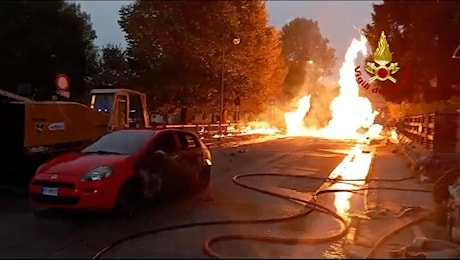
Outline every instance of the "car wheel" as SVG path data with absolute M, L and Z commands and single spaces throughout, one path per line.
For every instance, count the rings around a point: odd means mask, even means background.
M 163 174 L 160 172 L 155 172 L 157 173 L 152 173 L 150 176 L 150 181 L 149 185 L 150 185 L 149 193 L 151 193 L 149 198 L 153 199 L 157 199 L 162 196 L 164 192 L 163 187 Z
M 143 201 L 142 186 L 136 185 L 136 182 L 132 181 L 124 184 L 119 191 L 119 193 L 116 202 L 115 209 L 117 213 L 124 215 L 133 215 L 140 207 Z
M 211 167 L 207 167 L 203 168 L 198 177 L 197 186 L 197 187 L 199 190 L 207 188 L 209 186 L 211 177 Z

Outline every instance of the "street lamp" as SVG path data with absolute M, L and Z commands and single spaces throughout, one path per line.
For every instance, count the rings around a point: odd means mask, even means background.
M 225 52 L 226 34 L 226 30 L 224 30 L 229 28 L 225 27 L 223 32 L 222 33 L 222 40 L 221 67 L 221 75 L 220 104 L 220 114 L 218 128 L 219 138 L 221 138 L 222 134 L 222 126 L 224 106 L 224 66 Z M 235 46 L 236 45 L 240 44 L 240 39 L 239 37 L 234 35 L 232 42 Z

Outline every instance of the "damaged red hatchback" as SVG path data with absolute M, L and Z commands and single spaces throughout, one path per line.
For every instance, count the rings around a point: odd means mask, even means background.
M 33 207 L 82 209 L 87 210 L 116 210 L 127 213 L 135 211 L 145 199 L 149 199 L 171 192 L 181 192 L 190 188 L 203 189 L 209 185 L 211 176 L 211 154 L 209 150 L 196 134 L 187 131 L 172 129 L 161 130 L 143 129 L 130 129 L 112 132 L 105 135 L 79 152 L 63 154 L 47 162 L 39 167 L 30 183 L 29 192 Z

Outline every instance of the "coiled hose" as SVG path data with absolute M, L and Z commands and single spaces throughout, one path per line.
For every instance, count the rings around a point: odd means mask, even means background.
M 311 201 L 301 199 L 270 191 L 243 183 L 239 180 L 247 177 L 266 176 L 317 179 L 329 182 L 377 181 L 382 182 L 397 182 L 407 180 L 413 178 L 412 176 L 398 179 L 334 179 L 296 174 L 264 173 L 248 173 L 234 176 L 233 182 L 242 187 L 286 200 L 290 202 L 299 203 L 305 207 L 305 211 L 290 216 L 275 218 L 244 220 L 223 220 L 199 222 L 188 223 L 179 225 L 169 226 L 142 231 L 122 238 L 112 242 L 93 255 L 91 259 L 98 259 L 105 253 L 117 246 L 130 240 L 157 233 L 201 226 L 238 224 L 260 224 L 273 223 L 293 220 L 305 217 L 314 211 L 325 213 L 338 220 L 341 226 L 337 233 L 323 237 L 311 238 L 290 238 L 256 235 L 226 234 L 210 237 L 205 241 L 203 249 L 206 254 L 212 258 L 225 258 L 211 248 L 212 244 L 220 241 L 239 240 L 248 240 L 282 244 L 318 244 L 335 241 L 345 236 L 348 232 L 348 223 L 344 218 L 335 212 L 315 202 L 318 196 L 328 193 L 345 192 L 358 192 L 366 190 L 391 190 L 417 192 L 432 192 L 428 190 L 414 189 L 388 188 L 373 188 L 365 187 L 353 189 L 329 189 L 316 191 Z

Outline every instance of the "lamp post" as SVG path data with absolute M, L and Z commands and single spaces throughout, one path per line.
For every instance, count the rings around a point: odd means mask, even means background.
M 220 113 L 218 128 L 219 138 L 221 138 L 222 134 L 222 126 L 224 106 L 224 66 L 225 54 L 226 34 L 226 30 L 228 30 L 228 28 L 224 26 L 222 33 L 222 38 L 221 49 L 222 47 L 221 54 L 221 76 L 220 81 L 221 79 L 220 94 Z M 235 35 L 232 41 L 233 45 L 238 45 L 240 42 L 240 38 L 236 36 Z

